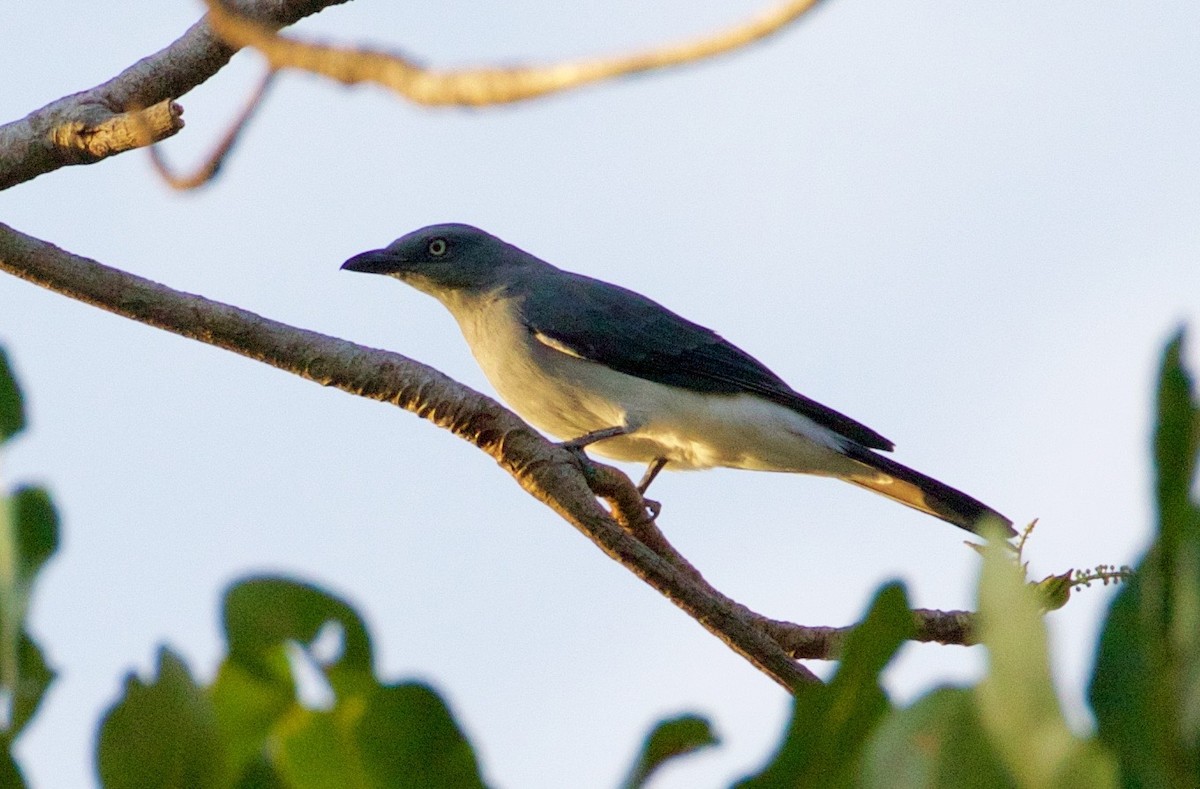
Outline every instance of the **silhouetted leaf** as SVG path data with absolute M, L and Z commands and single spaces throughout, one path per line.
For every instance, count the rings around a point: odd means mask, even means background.
M 157 676 L 149 685 L 132 676 L 127 679 L 124 697 L 106 714 L 100 729 L 97 756 L 99 776 L 105 789 L 223 789 L 231 783 L 216 729 L 216 715 L 201 690 L 196 686 L 183 662 L 168 649 L 159 652 Z
M 254 770 L 293 789 L 385 789 L 411 787 L 482 787 L 475 755 L 446 706 L 433 690 L 419 683 L 383 686 L 373 674 L 370 639 L 362 620 L 351 606 L 314 586 L 284 578 L 249 578 L 228 589 L 223 612 L 231 654 L 222 667 L 212 693 L 223 740 L 243 784 Z M 332 709 L 306 709 L 297 698 L 295 668 L 289 663 L 286 644 L 301 644 L 328 679 L 333 692 Z M 319 655 L 323 629 L 332 622 L 340 629 L 342 639 L 336 655 Z
M 806 687 L 797 692 L 790 724 L 780 749 L 761 773 L 738 784 L 741 789 L 772 789 L 788 787 L 840 787 L 853 785 L 858 775 L 860 756 L 869 735 L 891 706 L 879 683 L 879 675 L 903 642 L 914 634 L 915 627 L 903 586 L 895 582 L 881 588 L 863 622 L 848 636 L 838 673 L 829 684 Z
M 366 711 L 354 727 L 354 739 L 362 756 L 364 770 L 370 787 L 405 789 L 452 789 L 484 786 L 474 752 L 445 703 L 433 689 L 421 683 L 406 683 L 381 688 L 369 696 Z
M 1156 494 L 1159 518 L 1157 539 L 1139 565 L 1135 577 L 1118 591 L 1103 630 L 1089 696 L 1097 718 L 1099 737 L 1117 754 L 1126 786 L 1200 786 L 1200 513 L 1191 497 L 1200 438 L 1200 411 L 1196 406 L 1191 378 L 1182 363 L 1183 333 L 1167 346 L 1160 371 L 1157 424 L 1154 439 Z
M 57 549 L 58 537 L 58 518 L 48 494 L 41 488 L 23 487 L 7 498 L 0 498 L 0 687 L 7 691 L 6 701 L 11 705 L 4 712 L 4 729 L 10 737 L 15 737 L 36 710 L 54 675 L 48 668 L 40 650 L 25 631 L 25 619 L 36 575 Z
M 252 673 L 272 674 L 271 663 L 278 660 L 278 650 L 288 641 L 309 647 L 328 622 L 338 623 L 342 633 L 341 655 L 323 668 L 332 686 L 340 692 L 339 685 L 353 685 L 371 675 L 373 658 L 370 639 L 364 623 L 351 606 L 315 586 L 280 577 L 256 577 L 233 585 L 227 592 L 224 603 L 224 623 L 230 658 Z
M 0 346 L 0 444 L 4 443 L 22 429 L 26 425 L 21 393 L 10 365 L 7 354 L 4 349 Z
M 7 737 L 0 740 L 0 787 L 7 789 L 27 789 L 27 784 L 18 765 L 12 757 L 10 750 L 12 741 Z
M 16 738 L 36 712 L 40 705 L 49 686 L 55 678 L 55 672 L 49 668 L 39 647 L 29 635 L 23 633 L 18 646 L 18 684 L 11 698 L 11 719 L 8 736 Z
M 674 718 L 660 721 L 647 736 L 643 743 L 639 754 L 623 786 L 627 789 L 637 789 L 642 787 L 651 774 L 670 759 L 691 753 L 718 743 L 709 721 L 700 715 L 687 714 Z
M 467 789 L 483 787 L 474 753 L 441 698 L 427 686 L 414 683 L 379 688 L 350 700 L 330 711 L 296 710 L 276 732 L 278 771 L 292 789 L 341 789 L 346 786 L 367 789 Z
M 32 585 L 34 578 L 50 557 L 58 550 L 59 519 L 48 492 L 42 488 L 22 486 L 12 495 L 12 504 L 15 517 L 19 576 L 27 587 Z

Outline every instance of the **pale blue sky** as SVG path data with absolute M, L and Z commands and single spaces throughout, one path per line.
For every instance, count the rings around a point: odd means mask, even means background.
M 408 354 L 490 394 L 451 319 L 434 301 L 392 282 L 338 272 L 344 258 L 436 220 L 472 222 L 560 266 L 635 288 L 742 345 L 800 390 L 895 439 L 898 459 L 972 493 L 1017 520 L 1043 519 L 1029 552 L 1035 574 L 1135 560 L 1149 536 L 1147 441 L 1153 375 L 1162 343 L 1177 324 L 1200 317 L 1200 6 L 1192 2 L 829 2 L 798 26 L 750 51 L 698 66 L 494 111 L 421 110 L 374 88 L 347 89 L 311 76 L 285 74 L 220 180 L 197 194 L 175 195 L 158 182 L 140 152 L 54 173 L 0 194 L 0 220 L 80 254 L 299 326 Z M 129 670 L 147 670 L 158 643 L 170 643 L 206 678 L 220 653 L 217 601 L 224 585 L 249 572 L 282 571 L 316 581 L 352 600 L 372 626 L 385 678 L 423 677 L 439 687 L 478 750 L 489 782 L 504 787 L 613 787 L 652 721 L 688 709 L 711 716 L 725 744 L 664 771 L 655 787 L 719 786 L 765 759 L 786 718 L 787 698 L 774 685 L 523 492 L 485 455 L 418 418 L 99 311 L 0 276 L 0 331 L 30 399 L 31 429 L 4 459 L 4 481 L 45 480 L 65 515 L 63 548 L 39 586 L 32 625 L 61 676 L 18 750 L 36 787 L 90 786 L 93 728 Z M 969 608 L 978 560 L 956 529 L 844 484 L 792 476 L 720 471 L 662 476 L 655 486 L 665 532 L 720 589 L 765 614 L 810 624 L 845 624 L 858 615 L 878 583 L 899 576 L 922 607 Z M 538 60 L 622 50 L 708 31 L 763 7 L 757 2 L 695 3 L 407 3 L 355 0 L 298 26 L 324 37 L 394 46 L 436 64 Z M 192 2 L 9 0 L 2 12 L 0 119 L 13 120 L 61 95 L 92 86 L 173 39 L 200 14 Z M 245 53 L 209 84 L 182 98 L 188 128 L 164 147 L 172 162 L 192 162 L 219 134 L 260 73 L 257 57 Z M 1063 698 L 1079 724 L 1092 645 L 1109 594 L 1095 588 L 1050 617 Z M 976 677 L 981 650 L 910 646 L 888 673 L 893 696 L 905 701 L 938 683 Z

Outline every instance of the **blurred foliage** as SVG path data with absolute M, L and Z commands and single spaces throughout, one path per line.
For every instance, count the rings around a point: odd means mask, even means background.
M 1158 413 L 1154 439 L 1155 487 L 1158 522 L 1158 537 L 1141 562 L 1132 581 L 1119 591 L 1100 638 L 1096 668 L 1089 696 L 1097 719 L 1100 738 L 1120 760 L 1125 787 L 1200 787 L 1200 511 L 1192 495 L 1200 433 L 1200 411 L 1196 404 L 1193 381 L 1182 363 L 1182 335 L 1170 343 L 1163 358 L 1158 393 Z
M 1101 638 L 1089 695 L 1099 728 L 1093 737 L 1072 730 L 1064 719 L 1052 681 L 1044 614 L 1067 603 L 1071 585 L 1087 582 L 1077 571 L 1029 584 L 1019 552 L 995 539 L 984 550 L 979 592 L 979 635 L 989 657 L 987 675 L 974 687 L 938 687 L 904 709 L 893 706 L 882 688 L 881 674 L 914 627 L 903 585 L 892 583 L 879 590 L 861 624 L 848 636 L 839 669 L 831 681 L 796 693 L 791 722 L 766 765 L 736 785 L 741 789 L 796 787 L 938 788 L 1200 787 L 1200 512 L 1192 493 L 1200 441 L 1200 414 L 1191 377 L 1182 364 L 1182 333 L 1168 345 L 1161 364 L 1154 445 L 1157 538 L 1112 604 Z M 132 677 L 100 725 L 96 766 L 107 789 L 293 789 L 485 786 L 474 750 L 436 690 L 417 682 L 387 683 L 375 675 L 371 637 L 361 617 L 348 603 L 313 585 L 281 577 L 252 577 L 233 584 L 224 596 L 223 619 L 227 652 L 210 686 L 197 683 L 182 658 L 163 648 L 150 681 Z M 3 706 L 0 786 L 25 786 L 8 748 L 30 719 L 54 676 L 23 625 L 36 574 L 57 548 L 58 520 L 46 491 L 25 487 L 4 498 L 0 513 L 0 678 Z M 663 764 L 718 743 L 708 720 L 688 713 L 654 725 L 633 761 L 623 786 L 644 787 Z M 25 426 L 20 393 L 0 352 L 0 444 Z M 1129 575 L 1127 570 L 1103 567 L 1087 572 L 1106 582 Z
M 719 742 L 708 720 L 695 714 L 687 714 L 659 722 L 646 737 L 629 776 L 623 784 L 623 789 L 638 789 L 645 785 L 652 773 L 671 759 L 715 745 Z
M 160 655 L 157 677 L 148 684 L 130 677 L 123 698 L 106 714 L 100 729 L 97 764 L 103 786 L 113 789 L 252 787 L 269 786 L 317 789 L 340 787 L 483 787 L 475 755 L 442 699 L 423 683 L 383 683 L 374 673 L 371 641 L 362 620 L 348 604 L 313 586 L 279 577 L 258 577 L 235 583 L 225 596 L 223 616 L 228 652 L 211 687 L 198 687 L 181 660 L 165 649 Z M 326 701 L 304 703 L 304 680 L 321 687 L 308 689 Z
M 58 517 L 47 491 L 37 487 L 21 486 L 8 495 L 0 493 L 0 787 L 24 787 L 25 783 L 18 765 L 11 755 L 13 743 L 37 710 L 54 676 L 40 648 L 26 629 L 26 616 L 37 575 L 58 548 Z M 0 348 L 0 450 L 25 427 L 25 412 L 22 397 L 4 350 Z

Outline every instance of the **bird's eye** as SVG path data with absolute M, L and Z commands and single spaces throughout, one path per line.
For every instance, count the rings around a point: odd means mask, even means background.
M 441 238 L 435 238 L 429 242 L 427 247 L 428 251 L 432 256 L 439 257 L 445 254 L 447 250 L 447 242 Z

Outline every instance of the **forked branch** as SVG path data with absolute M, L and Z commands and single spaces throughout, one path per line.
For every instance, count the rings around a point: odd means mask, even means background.
M 391 88 L 413 102 L 428 105 L 494 105 L 526 100 L 618 77 L 679 66 L 736 50 L 780 31 L 817 5 L 820 0 L 791 0 L 744 23 L 706 37 L 623 56 L 605 57 L 540 66 L 443 71 L 427 68 L 397 54 L 305 42 L 278 35 L 277 30 L 343 0 L 226 0 L 221 4 L 208 0 L 211 12 L 163 50 L 143 59 L 103 85 L 57 100 L 22 119 L 0 126 L 0 191 L 66 165 L 94 163 L 114 154 L 156 143 L 182 130 L 182 109 L 175 101 L 219 71 L 239 48 L 252 45 L 266 56 L 272 69 L 295 68 L 322 74 L 346 83 L 372 82 Z M 212 161 L 218 164 L 232 146 L 233 139 Z M 201 183 L 213 174 L 202 172 L 189 181 Z

